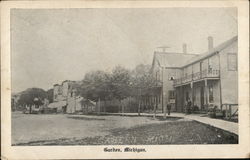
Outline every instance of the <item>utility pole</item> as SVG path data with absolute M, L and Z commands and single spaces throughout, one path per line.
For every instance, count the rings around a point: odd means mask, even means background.
M 139 117 L 140 116 L 141 102 L 141 86 L 139 89 L 139 101 L 138 112 Z
M 164 85 L 163 87 L 164 79 L 164 69 L 165 68 L 161 67 L 162 71 L 162 104 L 164 112 L 164 119 L 166 119 L 166 111 L 167 113 L 166 105 L 164 105 Z
M 156 116 L 156 107 L 157 99 L 155 93 L 154 94 L 154 100 L 153 98 L 154 105 L 153 103 L 154 107 L 154 113 L 153 117 L 155 120 Z M 157 89 L 157 85 L 158 79 L 157 72 L 159 71 L 156 71 L 156 78 L 155 85 L 155 89 Z
M 171 47 L 168 46 L 161 46 L 156 48 L 162 49 L 163 52 L 166 52 L 166 49 Z

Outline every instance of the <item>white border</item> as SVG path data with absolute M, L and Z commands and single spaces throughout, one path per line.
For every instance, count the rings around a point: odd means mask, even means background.
M 2 149 L 2 158 L 11 159 L 79 159 L 90 159 L 92 158 L 97 159 L 106 158 L 104 159 L 123 158 L 205 158 L 214 158 L 218 157 L 223 158 L 249 157 L 250 145 L 249 137 L 250 133 L 249 120 L 249 41 L 249 14 L 248 1 L 174 1 L 93 1 L 22 1 L 6 1 L 1 3 L 1 75 L 1 100 L 1 137 L 2 141 L 1 145 Z M 111 153 L 103 152 L 104 146 L 53 146 L 31 147 L 11 146 L 11 125 L 10 97 L 11 93 L 10 72 L 10 9 L 13 8 L 163 8 L 166 7 L 238 7 L 238 34 L 239 56 L 239 68 L 238 66 L 239 81 L 239 144 L 233 145 L 145 145 L 140 147 L 146 148 L 146 153 Z M 124 146 L 114 146 L 117 148 L 124 148 Z

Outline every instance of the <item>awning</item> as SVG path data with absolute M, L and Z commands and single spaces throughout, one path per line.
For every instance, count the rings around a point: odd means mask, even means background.
M 57 102 L 54 102 L 49 104 L 48 107 L 49 108 L 62 108 L 62 107 L 67 105 L 67 102 L 65 101 L 61 101 Z

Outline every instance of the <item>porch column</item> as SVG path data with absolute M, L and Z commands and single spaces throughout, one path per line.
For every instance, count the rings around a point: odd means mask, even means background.
M 185 103 L 184 92 L 183 86 L 179 87 L 181 88 L 180 95 L 181 97 L 180 98 L 181 112 L 184 112 L 184 107 Z
M 205 79 L 205 90 L 204 88 L 205 92 L 206 104 L 206 111 L 208 108 L 208 97 L 209 99 L 208 94 L 208 90 L 207 79 Z
M 158 108 L 158 100 L 159 96 L 160 95 L 156 94 L 156 98 L 155 102 L 156 106 L 156 111 Z
M 191 98 L 192 102 L 191 106 L 193 109 L 194 103 L 194 94 L 193 89 L 194 91 L 193 86 L 193 82 L 190 83 L 191 89 Z
M 163 98 L 164 100 L 163 95 L 163 86 L 161 89 L 161 103 L 162 109 L 162 113 L 164 113 L 164 107 Z

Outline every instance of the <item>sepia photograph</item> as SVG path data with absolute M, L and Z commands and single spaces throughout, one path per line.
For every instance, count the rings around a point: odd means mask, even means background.
M 237 26 L 237 13 L 235 8 L 181 8 L 159 9 L 94 9 L 11 9 L 11 54 L 12 76 L 12 145 L 120 145 L 134 144 L 138 145 L 171 144 L 231 144 L 238 143 L 238 83 L 237 60 L 238 53 Z
M 238 7 L 225 7 L 132 7 L 116 8 L 112 7 L 56 8 L 9 8 L 9 17 L 10 95 L 10 125 L 10 147 L 36 147 L 40 146 L 55 147 L 79 146 L 92 147 L 101 147 L 102 154 L 115 152 L 144 154 L 151 151 L 146 147 L 163 146 L 208 146 L 239 145 L 240 127 L 239 122 L 241 105 L 239 93 L 240 70 L 241 66 L 238 39 L 239 30 Z

